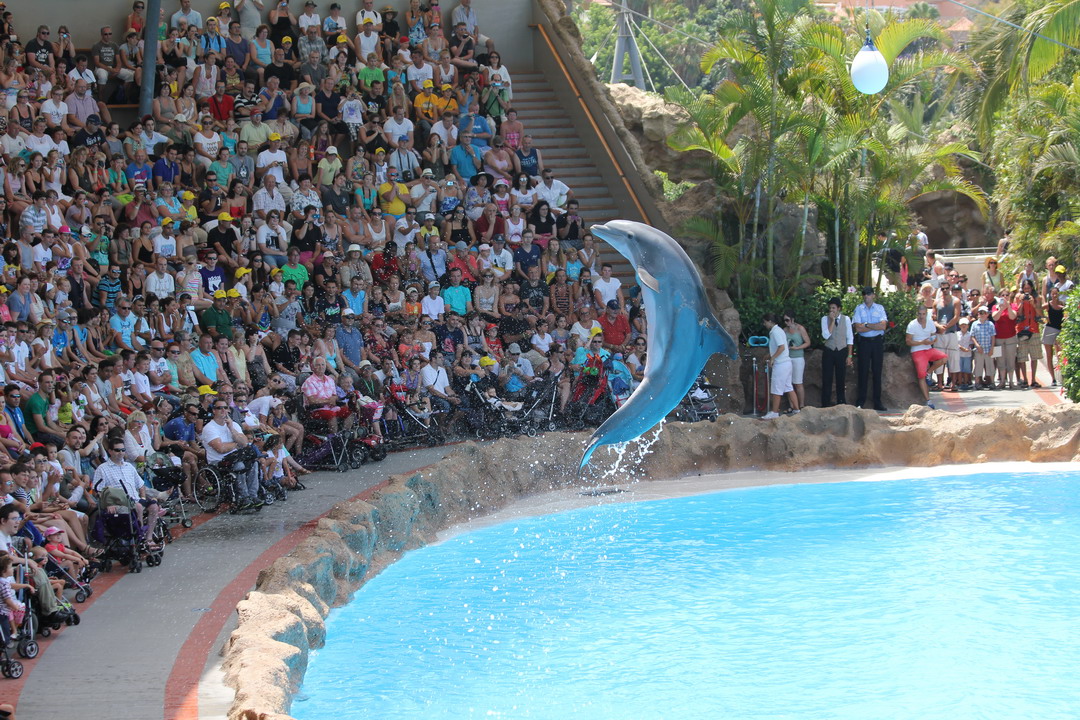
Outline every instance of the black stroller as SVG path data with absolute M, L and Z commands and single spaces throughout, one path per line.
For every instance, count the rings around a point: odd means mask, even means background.
M 146 528 L 139 520 L 133 503 L 121 488 L 106 488 L 99 492 L 98 511 L 92 532 L 94 539 L 104 547 L 99 559 L 103 570 L 109 572 L 114 562 L 127 566 L 130 572 L 137 573 L 141 572 L 144 557 L 147 566 L 159 566 L 162 560 L 163 550 L 151 548 L 152 538 L 146 538 Z M 144 512 L 157 512 L 156 505 L 149 505 Z
M 704 377 L 699 376 L 687 394 L 669 416 L 674 420 L 686 422 L 696 422 L 704 420 L 715 421 L 719 414 L 718 406 L 712 391 L 720 387 L 706 383 Z

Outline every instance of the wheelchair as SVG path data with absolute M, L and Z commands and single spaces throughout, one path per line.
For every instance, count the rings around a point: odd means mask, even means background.
M 234 451 L 223 458 L 220 462 L 206 465 L 200 468 L 196 475 L 193 492 L 196 502 L 205 512 L 214 513 L 227 506 L 231 514 L 240 512 L 238 501 L 237 484 L 240 475 L 247 473 L 254 463 L 259 475 L 258 493 L 256 498 L 257 504 L 253 510 L 258 511 L 263 506 L 287 498 L 284 489 L 279 486 L 268 486 L 258 463 L 258 451 L 250 445 Z M 238 469 L 234 469 L 238 462 L 242 466 Z

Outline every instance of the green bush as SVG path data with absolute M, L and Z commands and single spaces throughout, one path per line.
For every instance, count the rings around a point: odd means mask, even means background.
M 823 343 L 820 330 L 820 319 L 827 311 L 828 299 L 840 296 L 844 313 L 851 318 L 857 305 L 863 301 L 861 293 L 853 288 L 843 289 L 837 281 L 824 281 L 811 292 L 800 293 L 785 301 L 767 298 L 749 297 L 735 300 L 735 305 L 740 314 L 742 326 L 741 342 L 745 343 L 750 336 L 767 334 L 762 321 L 763 315 L 771 311 L 778 315 L 790 310 L 800 324 L 806 328 L 811 340 L 811 347 L 821 347 Z M 891 325 L 885 334 L 885 351 L 900 352 L 908 351 L 905 339 L 906 326 L 916 315 L 916 298 L 912 293 L 895 292 L 878 295 L 877 300 L 885 309 Z
M 1075 402 L 1080 401 L 1080 292 L 1074 291 L 1067 294 L 1065 302 L 1066 309 L 1061 331 L 1058 338 L 1061 346 L 1059 361 L 1061 365 L 1063 387 L 1068 398 Z

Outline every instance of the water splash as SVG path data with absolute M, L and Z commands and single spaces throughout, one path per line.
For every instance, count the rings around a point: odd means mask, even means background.
M 618 475 L 616 482 L 638 482 L 639 478 L 636 472 L 659 438 L 667 419 L 663 419 L 659 422 L 651 435 L 643 435 L 631 441 L 609 445 L 609 455 L 612 451 L 615 455 L 614 463 L 600 473 L 599 480 L 604 481 L 615 479 Z

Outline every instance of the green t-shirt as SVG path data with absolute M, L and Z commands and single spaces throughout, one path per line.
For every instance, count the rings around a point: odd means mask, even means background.
M 295 281 L 297 290 L 301 290 L 303 286 L 309 279 L 309 275 L 306 267 L 302 264 L 298 264 L 296 268 L 292 268 L 287 264 L 281 267 L 282 275 L 282 283 L 291 279 Z
M 200 321 L 200 325 L 207 331 L 211 328 L 216 328 L 219 334 L 232 339 L 233 335 L 232 318 L 230 314 L 226 311 L 220 311 L 212 306 L 203 311 Z
M 28 432 L 35 437 L 38 431 L 34 417 L 35 413 L 45 419 L 48 409 L 48 401 L 39 393 L 34 393 L 30 398 L 27 404 L 25 415 L 25 421 Z
M 381 68 L 374 68 L 366 65 L 358 72 L 358 77 L 366 87 L 370 87 L 373 82 L 377 81 L 385 83 L 385 75 Z

